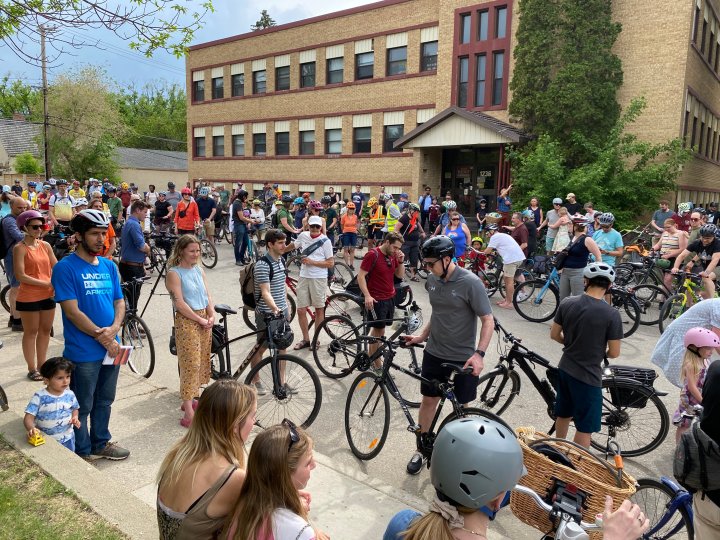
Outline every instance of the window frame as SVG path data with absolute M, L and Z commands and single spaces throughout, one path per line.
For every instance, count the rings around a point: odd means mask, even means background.
M 355 53 L 355 80 L 366 80 L 374 78 L 374 51 L 371 51 L 363 53 Z M 372 63 L 361 66 L 359 61 L 361 57 L 366 55 L 372 55 Z M 360 69 L 368 69 L 368 65 L 370 68 L 370 75 L 360 76 Z
M 225 154 L 224 149 L 224 135 L 218 135 L 220 136 L 213 135 L 212 138 L 213 153 L 213 157 L 224 157 Z M 219 148 L 219 152 L 217 151 Z
M 193 153 L 194 157 L 201 157 L 203 158 L 207 156 L 206 149 L 206 137 L 205 136 L 201 137 L 193 137 Z
M 484 107 L 487 102 L 486 96 L 487 92 L 487 53 L 483 52 L 475 55 L 475 70 L 476 74 L 475 79 L 474 106 L 478 108 Z M 478 104 L 478 97 L 482 95 L 482 102 Z M 483 65 L 481 66 L 481 60 Z
M 495 51 L 493 54 L 492 70 L 493 68 L 491 106 L 500 106 L 504 101 L 504 93 L 506 75 L 505 77 L 505 61 L 506 55 L 505 51 Z M 499 97 L 496 101 L 496 93 L 499 90 Z M 498 65 L 500 66 L 500 75 L 498 78 Z M 501 61 L 498 63 L 498 56 L 501 55 Z M 497 87 L 499 81 L 499 88 Z
M 290 66 L 281 66 L 275 68 L 275 91 L 284 91 L 290 89 L 291 81 L 291 73 Z M 286 82 L 286 87 L 280 87 L 278 83 L 281 79 Z M 280 75 L 280 70 L 285 70 L 286 74 Z
M 245 73 L 231 75 L 231 97 L 242 97 L 246 94 L 244 93 L 245 87 Z M 236 93 L 236 89 L 239 89 L 239 93 Z M 236 81 L 239 83 L 236 86 Z
M 464 12 L 460 14 L 460 31 L 458 35 L 460 45 L 470 43 L 472 39 L 472 16 L 471 12 Z
M 315 155 L 315 130 L 303 130 L 299 132 L 299 155 Z M 308 135 L 306 134 L 312 134 L 312 141 L 307 141 L 303 139 Z M 311 147 L 305 145 L 312 145 Z
M 404 124 L 392 124 L 390 125 L 383 125 L 383 153 L 400 153 L 404 150 L 394 148 L 393 143 L 404 136 Z M 400 127 L 400 133 L 397 137 L 393 138 L 388 136 L 388 128 L 397 128 Z
M 353 154 L 372 154 L 372 126 L 365 126 L 363 127 L 353 127 L 353 144 L 352 146 Z M 359 130 L 369 130 L 369 137 L 361 139 L 358 138 Z M 367 151 L 360 151 L 359 144 L 368 145 Z
M 428 72 L 437 71 L 438 57 L 438 40 L 433 40 L 435 41 L 430 41 L 421 43 L 420 58 L 420 72 Z M 435 55 L 430 55 L 426 54 L 425 47 L 432 44 L 434 44 L 435 50 Z M 433 65 L 434 62 L 434 67 L 428 67 Z M 434 58 L 434 61 L 430 60 Z
M 266 70 L 258 70 L 252 72 L 252 89 L 254 95 L 261 95 L 267 93 L 267 74 Z M 261 82 L 259 79 L 259 74 L 263 74 L 263 79 Z M 262 83 L 262 91 L 259 91 L 260 83 Z
M 216 77 L 211 79 L 211 95 L 213 100 L 220 99 L 224 99 L 224 77 Z
M 316 77 L 317 74 L 316 69 L 316 61 L 312 61 L 299 64 L 299 88 L 315 88 L 317 80 Z M 303 74 L 304 67 L 312 65 L 312 75 Z M 311 80 L 309 79 L 311 76 Z
M 252 142 L 253 146 L 252 148 L 253 156 L 267 156 L 267 138 L 266 133 L 253 133 Z M 258 151 L 258 145 L 262 144 L 263 151 Z M 259 141 L 260 135 L 263 138 L 262 143 Z
M 275 132 L 275 156 L 290 155 L 290 132 L 286 131 Z M 286 136 L 287 141 L 281 141 L 278 139 L 282 136 Z M 280 151 L 281 145 L 284 151 Z
M 193 81 L 192 94 L 193 102 L 201 102 L 205 100 L 204 84 L 204 80 L 197 81 Z
M 457 99 L 456 103 L 458 107 L 465 108 L 467 107 L 468 99 L 469 79 L 470 72 L 469 57 L 463 56 L 458 59 L 457 82 Z M 464 73 L 464 77 L 463 74 L 463 65 L 465 66 Z
M 245 157 L 245 134 L 232 134 L 232 157 Z M 239 140 L 242 140 L 242 154 L 237 151 L 240 146 L 238 143 Z
M 386 49 L 386 76 L 392 76 L 403 75 L 407 73 L 407 45 Z M 392 60 L 391 56 L 395 51 L 399 51 L 404 50 L 404 58 Z M 402 68 L 396 72 L 392 72 L 394 66 L 396 70 L 401 64 Z
M 342 154 L 342 128 L 332 128 L 330 129 L 325 129 L 325 135 L 324 133 L 325 141 L 325 155 L 338 155 Z M 339 152 L 333 152 L 329 151 L 332 143 L 336 144 L 339 143 L 340 147 Z M 339 132 L 340 136 L 338 140 L 331 140 L 328 135 L 332 132 Z
M 326 59 L 326 85 L 335 84 L 340 84 L 344 82 L 344 57 L 337 57 L 333 58 Z M 334 61 L 340 61 L 342 67 L 339 69 L 331 69 L 331 63 Z M 339 71 L 339 81 L 332 81 L 333 74 L 337 75 Z

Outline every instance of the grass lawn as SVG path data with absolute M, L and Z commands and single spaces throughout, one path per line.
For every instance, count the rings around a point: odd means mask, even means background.
M 23 455 L 12 447 L 0 435 L 0 537 L 4 540 L 105 540 L 126 539 L 127 537 L 95 513 L 69 490 L 48 475 Z

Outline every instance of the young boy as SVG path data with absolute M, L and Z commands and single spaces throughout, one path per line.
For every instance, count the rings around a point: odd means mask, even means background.
M 46 388 L 38 391 L 34 394 L 25 410 L 24 425 L 29 437 L 36 434 L 38 430 L 54 438 L 61 444 L 70 450 L 75 452 L 75 437 L 73 427 L 80 428 L 79 413 L 79 404 L 75 395 L 69 388 L 73 364 L 62 357 L 54 357 L 47 360 L 40 368 Z

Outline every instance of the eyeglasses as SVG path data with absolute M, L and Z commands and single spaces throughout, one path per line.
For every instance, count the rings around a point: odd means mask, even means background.
M 423 260 L 422 263 L 423 267 L 426 268 L 430 267 L 431 268 L 437 263 L 439 259 L 435 259 L 437 260 L 429 261 Z
M 27 228 L 34 230 L 40 230 L 44 228 L 44 226 L 42 225 L 28 225 Z
M 691 218 L 692 223 L 693 222 L 697 222 L 700 221 L 700 218 Z
M 320 225 L 310 225 L 309 227 L 310 229 L 317 228 L 322 228 L 322 226 Z
M 288 446 L 288 452 L 292 447 L 292 446 L 300 441 L 300 438 L 295 425 L 290 419 L 284 418 L 281 423 L 281 425 L 288 427 L 289 430 L 290 442 Z

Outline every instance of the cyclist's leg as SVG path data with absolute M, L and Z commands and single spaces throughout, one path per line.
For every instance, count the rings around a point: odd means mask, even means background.
M 706 299 L 714 298 L 715 294 L 715 286 L 716 274 L 713 272 L 711 272 L 708 277 L 704 278 L 703 281 L 704 288 L 703 293 L 703 297 Z
M 567 436 L 570 420 L 574 421 L 576 430 L 574 442 L 590 449 L 591 434 L 600 430 L 601 426 L 602 402 L 602 389 L 588 384 L 573 377 L 562 370 L 558 370 L 558 386 L 555 406 L 557 438 L 563 438 Z
M 294 351 L 308 347 L 310 342 L 308 318 L 308 309 L 312 304 L 312 294 L 311 289 L 313 285 L 311 278 L 307 278 L 300 276 L 296 287 L 297 315 L 298 321 L 300 325 L 302 336 L 301 342 L 296 344 Z

